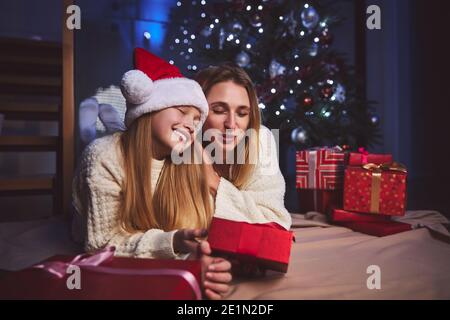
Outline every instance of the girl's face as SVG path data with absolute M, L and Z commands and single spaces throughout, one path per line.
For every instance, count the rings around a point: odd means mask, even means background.
M 154 146 L 154 158 L 161 159 L 171 154 L 172 150 L 175 149 L 180 152 L 187 148 L 194 140 L 195 128 L 199 123 L 201 115 L 199 110 L 195 107 L 191 106 L 175 106 L 155 112 L 151 117 L 152 125 L 152 139 Z
M 202 130 L 215 129 L 218 133 L 213 135 L 215 144 L 225 152 L 232 151 L 239 143 L 244 136 L 245 132 L 248 128 L 250 120 L 250 101 L 245 87 L 238 85 L 231 81 L 227 81 L 216 84 L 209 91 L 207 98 L 209 106 L 209 113 L 204 126 Z

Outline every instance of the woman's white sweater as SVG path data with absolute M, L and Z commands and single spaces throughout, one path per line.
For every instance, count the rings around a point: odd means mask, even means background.
M 124 180 L 123 159 L 119 144 L 119 138 L 122 133 L 118 133 L 95 140 L 87 147 L 83 153 L 79 169 L 73 181 L 73 203 L 76 210 L 76 216 L 73 220 L 78 224 L 78 228 L 73 229 L 74 237 L 79 240 L 84 239 L 86 251 L 93 251 L 104 247 L 108 245 L 116 247 L 116 255 L 153 258 L 182 258 L 186 256 L 175 254 L 173 247 L 173 235 L 177 230 L 168 232 L 158 229 L 152 229 L 145 232 L 131 234 L 124 231 L 119 225 L 118 221 L 121 196 L 121 187 Z M 231 220 L 258 223 L 276 222 L 288 230 L 291 225 L 291 218 L 284 206 L 285 182 L 279 168 L 275 141 L 271 132 L 263 126 L 260 132 L 260 139 L 259 160 L 248 183 L 241 189 L 236 188 L 233 184 L 221 177 L 216 196 L 214 216 Z M 152 165 L 152 190 L 154 190 L 164 162 L 153 160 Z

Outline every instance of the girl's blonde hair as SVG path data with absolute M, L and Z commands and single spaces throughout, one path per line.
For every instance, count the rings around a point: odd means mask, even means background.
M 240 67 L 229 64 L 224 64 L 217 66 L 212 66 L 202 70 L 197 74 L 195 79 L 201 86 L 206 97 L 208 95 L 213 86 L 219 83 L 230 81 L 246 89 L 250 103 L 250 114 L 249 124 L 247 129 L 252 129 L 256 132 L 256 136 L 251 139 L 245 139 L 244 154 L 244 163 L 241 164 L 236 162 L 232 165 L 229 179 L 236 187 L 241 188 L 247 183 L 258 159 L 259 141 L 259 131 L 261 124 L 261 118 L 256 91 L 254 87 L 253 83 L 247 73 Z
M 168 156 L 165 162 L 156 186 L 156 190 L 151 190 L 151 163 L 153 158 L 151 128 L 151 113 L 143 116 L 134 121 L 128 129 L 121 136 L 120 143 L 123 156 L 123 162 L 125 174 L 122 203 L 120 213 L 120 223 L 124 230 L 130 232 L 144 231 L 155 228 L 167 231 L 184 228 L 208 228 L 212 217 L 212 209 L 210 204 L 209 191 L 204 172 L 204 167 L 199 164 L 181 164 L 175 165 Z

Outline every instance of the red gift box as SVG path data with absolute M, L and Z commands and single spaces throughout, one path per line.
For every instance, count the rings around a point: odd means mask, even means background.
M 333 148 L 319 148 L 301 151 L 296 152 L 296 184 L 299 201 L 299 212 L 304 213 L 313 211 L 325 213 L 331 206 L 341 206 L 345 158 L 345 154 L 339 147 Z
M 342 189 L 344 170 L 345 158 L 345 154 L 341 149 L 336 147 L 337 148 L 322 148 L 299 151 L 296 154 L 296 183 L 297 189 L 312 189 L 329 190 Z
M 239 222 L 217 218 L 213 218 L 208 235 L 208 241 L 214 254 L 221 255 L 226 257 L 231 256 L 237 257 L 240 261 L 247 262 L 257 263 L 260 267 L 286 273 L 288 267 L 293 236 L 292 232 L 286 230 L 282 227 L 275 223 L 263 224 L 252 224 L 244 222 Z
M 338 225 L 349 228 L 349 229 L 366 234 L 381 237 L 403 232 L 412 230 L 411 225 L 404 223 L 393 221 L 366 222 L 354 221 L 356 222 L 344 222 L 340 221 Z
M 373 213 L 394 216 L 401 216 L 405 214 L 406 198 L 406 190 L 407 172 L 404 166 L 396 163 L 382 165 L 368 164 L 361 167 L 348 167 L 345 172 L 344 191 L 344 210 L 366 213 Z
M 350 152 L 348 159 L 348 165 L 353 166 L 359 166 L 371 163 L 379 165 L 384 164 L 392 163 L 393 159 L 391 154 L 371 154 L 366 151 L 362 148 L 360 148 L 358 153 L 354 152 Z
M 11 273 L 0 280 L 0 299 L 51 299 L 114 300 L 118 299 L 149 300 L 176 300 L 201 299 L 201 265 L 200 261 L 142 259 L 134 258 L 112 257 L 113 249 L 109 248 L 93 256 L 55 256 L 36 266 L 20 271 Z M 75 288 L 69 289 L 68 283 L 76 284 L 74 277 L 76 271 L 68 269 L 70 265 L 73 268 L 79 267 L 79 281 L 80 289 Z
M 382 222 L 391 221 L 390 216 L 370 214 L 366 214 L 351 212 L 345 210 L 339 209 L 332 209 L 329 215 L 331 222 Z

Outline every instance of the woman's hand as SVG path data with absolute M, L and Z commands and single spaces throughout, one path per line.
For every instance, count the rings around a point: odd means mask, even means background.
M 220 300 L 229 290 L 229 283 L 232 279 L 231 270 L 231 263 L 225 259 L 210 256 L 211 252 L 210 246 L 207 241 L 202 241 L 198 247 L 198 251 L 197 258 L 200 258 L 202 264 L 203 282 L 204 292 L 207 298 L 214 300 Z

